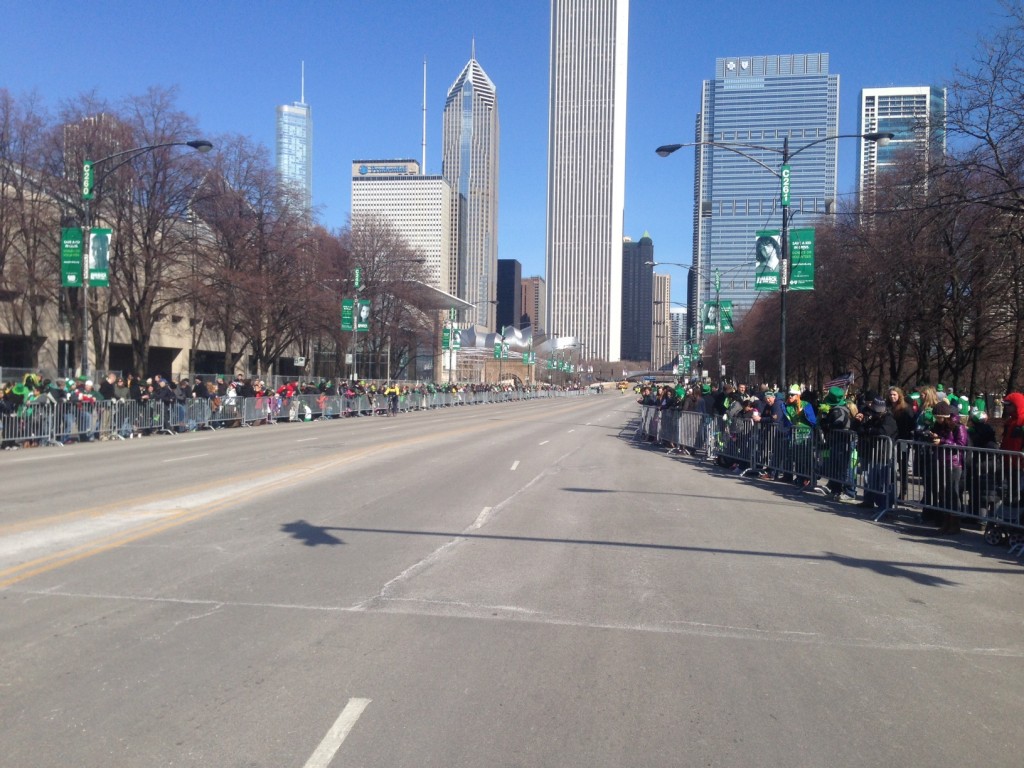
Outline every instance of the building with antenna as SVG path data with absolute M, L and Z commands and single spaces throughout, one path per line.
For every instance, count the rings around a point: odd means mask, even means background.
M 311 107 L 305 103 L 304 92 L 304 62 L 301 76 L 300 101 L 277 107 L 276 140 L 276 167 L 281 182 L 293 191 L 304 210 L 309 211 L 312 207 L 312 151 L 313 127 Z
M 454 282 L 449 291 L 478 308 L 467 313 L 467 321 L 489 328 L 495 327 L 495 311 L 498 252 L 498 230 L 499 117 L 496 88 L 476 59 L 474 42 L 470 60 L 449 89 L 443 115 L 442 154 L 442 175 L 451 185 L 453 195 L 452 210 L 453 251 L 451 257 L 451 274 Z

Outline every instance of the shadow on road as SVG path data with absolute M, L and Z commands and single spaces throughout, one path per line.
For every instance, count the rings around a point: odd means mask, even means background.
M 293 538 L 301 542 L 306 546 L 328 545 L 335 546 L 345 544 L 343 540 L 327 532 L 341 529 L 324 526 L 315 526 L 302 519 L 294 522 L 281 524 L 281 531 L 288 534 Z

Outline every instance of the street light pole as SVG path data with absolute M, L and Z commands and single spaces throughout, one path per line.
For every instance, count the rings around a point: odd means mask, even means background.
M 110 174 L 143 154 L 162 148 L 178 146 L 187 146 L 205 154 L 213 148 L 213 144 L 206 140 L 193 140 L 185 142 L 168 142 L 129 149 L 114 153 L 96 161 L 84 160 L 81 181 L 81 193 L 83 204 L 83 214 L 82 241 L 83 247 L 81 295 L 82 313 L 81 323 L 82 327 L 81 376 L 89 376 L 89 325 L 88 296 L 92 219 L 91 201 L 96 191 Z M 94 173 L 94 167 L 121 157 L 123 159 L 97 178 Z
M 761 166 L 780 180 L 780 201 L 782 209 L 782 224 L 780 236 L 781 249 L 779 282 L 780 292 L 780 372 L 778 384 L 780 388 L 787 386 L 786 365 L 786 300 L 789 278 L 789 256 L 788 247 L 789 233 L 790 175 L 789 162 L 797 155 L 815 145 L 844 138 L 857 138 L 869 140 L 885 147 L 896 134 L 885 132 L 870 132 L 859 134 L 844 134 L 824 137 L 807 143 L 790 153 L 788 136 L 784 137 L 782 148 L 734 142 L 705 141 L 663 145 L 655 150 L 660 157 L 667 157 L 682 147 L 693 147 L 708 146 L 733 152 Z M 751 150 L 774 153 L 782 156 L 778 171 L 744 150 Z

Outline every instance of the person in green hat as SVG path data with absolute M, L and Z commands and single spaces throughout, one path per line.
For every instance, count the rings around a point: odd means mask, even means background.
M 835 500 L 849 502 L 857 500 L 853 475 L 854 450 L 853 419 L 846 397 L 846 392 L 842 387 L 832 386 L 823 399 L 823 405 L 827 407 L 820 410 L 819 421 L 825 441 L 825 447 L 822 451 L 823 473 L 828 479 L 827 488 Z

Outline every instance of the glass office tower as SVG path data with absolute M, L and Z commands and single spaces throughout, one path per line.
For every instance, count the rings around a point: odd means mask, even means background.
M 300 101 L 277 107 L 276 142 L 276 164 L 279 177 L 297 196 L 298 202 L 308 212 L 312 206 L 312 133 L 313 129 L 311 108 L 304 100 L 304 64 Z
M 693 261 L 696 271 L 689 283 L 690 326 L 697 323 L 703 302 L 713 297 L 714 270 L 721 270 L 721 299 L 733 301 L 734 318 L 751 306 L 755 298 L 755 231 L 781 228 L 780 179 L 771 171 L 779 171 L 784 137 L 789 137 L 792 170 L 790 219 L 791 227 L 812 226 L 816 219 L 834 209 L 836 195 L 837 141 L 825 141 L 800 153 L 800 148 L 813 141 L 838 134 L 839 75 L 829 74 L 829 54 L 789 55 L 716 58 L 715 78 L 703 82 L 701 113 L 697 116 L 695 141 L 752 145 L 740 149 L 769 168 L 732 151 L 712 146 L 696 146 Z
M 474 55 L 449 89 L 443 114 L 442 175 L 453 188 L 452 228 L 455 238 L 449 271 L 456 283 L 446 290 L 475 305 L 476 309 L 467 313 L 466 320 L 494 329 L 498 252 L 498 231 L 499 120 L 496 87 L 475 59 Z

